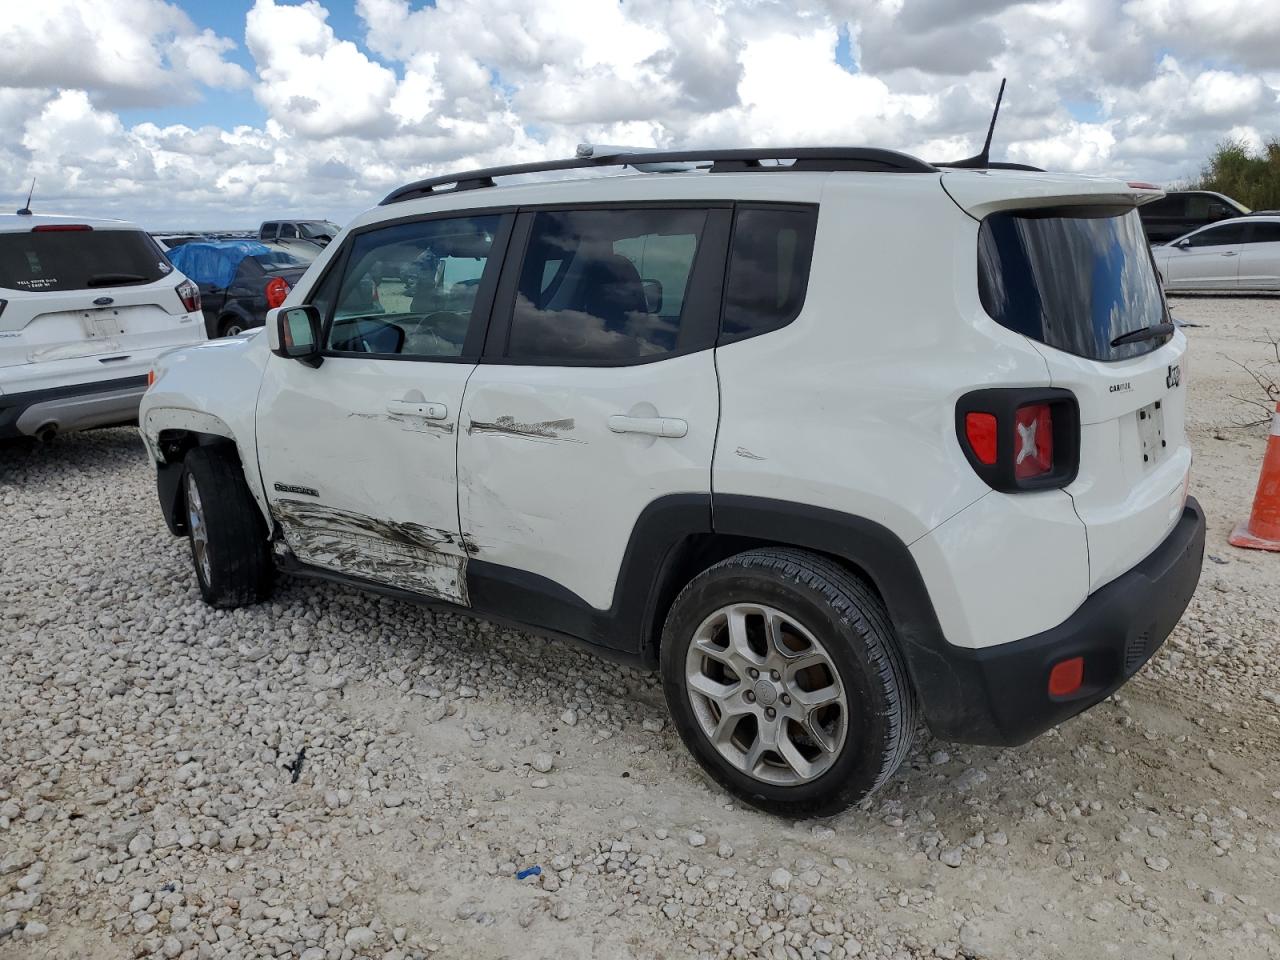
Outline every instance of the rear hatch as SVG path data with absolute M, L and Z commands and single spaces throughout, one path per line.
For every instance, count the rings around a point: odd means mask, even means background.
M 110 363 L 114 356 L 124 361 L 130 352 L 191 342 L 190 319 L 176 289 L 182 280 L 150 236 L 139 230 L 58 226 L 54 229 L 38 227 L 30 231 L 0 232 L 0 362 L 0 367 L 91 357 Z
M 1185 432 L 1186 391 L 1181 371 L 1187 341 L 1180 332 L 1168 330 L 1169 316 L 1135 204 L 1161 195 L 1157 189 L 1112 180 L 1015 174 L 985 175 L 959 171 L 943 175 L 944 187 L 965 210 L 979 220 L 978 289 L 986 312 L 998 323 L 1027 337 L 1045 360 L 1051 386 L 1072 390 L 1079 403 L 1081 434 L 1079 473 L 1066 489 L 1085 528 L 1089 550 L 1091 591 L 1111 581 L 1150 554 L 1175 526 L 1185 503 L 1191 456 Z

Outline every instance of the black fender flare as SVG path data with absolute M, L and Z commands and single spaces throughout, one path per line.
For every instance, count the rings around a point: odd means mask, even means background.
M 870 519 L 830 509 L 747 495 L 718 494 L 714 495 L 714 533 L 782 544 L 826 554 L 852 567 L 872 583 L 888 609 L 914 687 L 929 726 L 937 732 L 966 728 L 969 710 L 981 710 L 981 704 L 966 704 L 965 690 L 970 688 L 962 652 L 947 642 L 922 575 L 906 543 L 884 525 Z

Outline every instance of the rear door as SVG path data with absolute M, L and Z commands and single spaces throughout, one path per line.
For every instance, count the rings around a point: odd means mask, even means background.
M 1187 342 L 1180 332 L 1127 342 L 1121 338 L 1169 321 L 1136 210 L 1114 205 L 1000 212 L 985 216 L 980 227 L 979 284 L 984 309 L 997 322 L 1028 337 L 1044 358 L 1052 386 L 1069 389 L 1078 400 L 1081 432 L 1078 476 L 1066 488 L 1088 537 L 1091 591 L 1114 579 L 1151 553 L 1178 521 L 1186 498 L 1191 455 L 1185 431 L 1186 390 L 1180 371 Z
M 516 585 L 575 608 L 613 609 L 619 569 L 636 523 L 649 505 L 687 495 L 709 507 L 712 456 L 719 411 L 714 352 L 730 208 L 702 206 L 603 207 L 521 213 L 484 357 L 468 383 L 459 428 L 459 503 L 462 532 L 475 549 L 472 583 Z M 542 602 L 522 615 L 535 625 L 552 626 Z
M 1243 289 L 1280 289 L 1280 221 L 1258 221 L 1249 223 L 1239 261 L 1238 285 Z
M 154 241 L 143 231 L 100 229 L 74 225 L 37 226 L 31 231 L 0 232 L 0 301 L 7 301 L 0 313 L 0 367 L 91 358 L 107 363 L 128 360 L 128 353 L 191 342 L 194 322 L 180 300 L 176 287 L 182 281 Z
M 308 298 L 325 319 L 323 362 L 317 368 L 271 355 L 258 399 L 258 456 L 269 504 L 294 554 L 304 563 L 426 596 L 468 604 L 465 569 L 468 555 L 459 533 L 457 490 L 457 430 L 464 387 L 480 353 L 494 289 L 511 222 L 510 214 L 486 213 L 467 216 L 439 216 L 355 230 Z M 410 294 L 399 279 L 400 268 L 425 254 L 442 263 L 465 261 L 477 282 L 468 284 L 422 283 Z
M 1230 290 L 1237 286 L 1239 260 L 1244 243 L 1245 221 L 1232 221 L 1228 223 L 1207 227 L 1185 238 L 1185 245 L 1174 245 L 1169 248 L 1165 281 L 1168 290 Z

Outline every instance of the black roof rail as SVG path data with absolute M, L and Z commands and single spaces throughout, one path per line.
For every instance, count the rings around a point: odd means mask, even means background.
M 934 162 L 934 166 L 938 168 L 979 169 L 1014 170 L 1037 172 L 1045 172 L 1044 169 L 1032 165 L 1009 161 L 987 161 L 982 167 L 976 167 L 963 161 L 953 162 Z
M 900 173 L 936 173 L 934 166 L 907 154 L 886 149 L 850 147 L 789 147 L 785 148 L 759 148 L 659 151 L 608 154 L 494 167 L 437 176 L 406 184 L 389 193 L 378 205 L 386 205 L 439 193 L 490 187 L 501 177 L 576 169 L 651 165 L 665 163 L 686 163 L 709 164 L 711 173 L 738 171 L 854 171 Z M 766 164 L 762 161 L 793 161 L 787 165 Z M 453 185 L 445 192 L 436 188 Z

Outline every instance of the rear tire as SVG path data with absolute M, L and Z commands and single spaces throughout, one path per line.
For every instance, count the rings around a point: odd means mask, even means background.
M 219 337 L 225 337 L 236 336 L 242 333 L 250 327 L 240 318 L 235 316 L 229 316 L 222 319 L 219 324 Z
M 696 576 L 676 599 L 665 624 L 661 650 L 662 685 L 676 729 L 695 758 L 715 781 L 746 803 L 770 813 L 795 818 L 832 815 L 863 799 L 884 784 L 908 754 L 916 727 L 916 703 L 886 607 L 869 585 L 835 562 L 799 549 L 765 548 L 733 556 Z
M 215 608 L 229 609 L 260 602 L 270 595 L 274 577 L 274 567 L 268 543 L 268 532 L 261 513 L 248 488 L 239 465 L 215 447 L 196 447 L 187 454 L 184 462 L 183 489 L 189 542 L 200 591 L 204 601 Z

